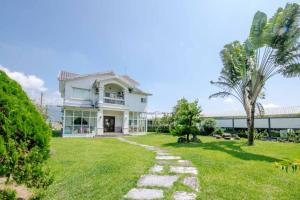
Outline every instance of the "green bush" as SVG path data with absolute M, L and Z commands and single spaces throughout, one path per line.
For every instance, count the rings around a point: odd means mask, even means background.
M 275 131 L 271 131 L 269 134 L 270 137 L 280 137 L 280 132 Z
M 9 179 L 12 178 L 18 184 L 24 184 L 28 187 L 45 187 L 51 183 L 52 179 L 47 170 L 45 170 L 44 163 L 49 156 L 49 142 L 51 135 L 51 131 L 41 115 L 18 83 L 10 79 L 4 72 L 0 70 L 0 150 L 0 158 L 1 162 L 0 169 L 0 176 L 5 176 Z
M 221 135 L 225 134 L 224 133 L 224 129 L 218 128 L 214 131 L 214 134 Z
M 62 135 L 61 130 L 52 130 L 52 137 L 61 137 Z
M 3 200 L 16 200 L 16 191 L 11 189 L 1 189 L 0 192 L 0 199 Z
M 216 129 L 216 121 L 214 119 L 210 118 L 206 119 L 205 119 L 202 124 L 202 125 L 204 132 L 205 135 L 211 135 Z

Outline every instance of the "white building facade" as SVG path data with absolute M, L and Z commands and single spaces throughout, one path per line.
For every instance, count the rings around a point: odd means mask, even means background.
M 60 93 L 63 100 L 63 137 L 91 137 L 104 135 L 113 133 L 130 134 L 142 134 L 147 132 L 147 119 L 146 119 L 148 96 L 152 95 L 139 89 L 136 81 L 127 76 L 116 75 L 113 71 L 86 75 L 81 75 L 63 71 L 61 71 L 58 76 Z

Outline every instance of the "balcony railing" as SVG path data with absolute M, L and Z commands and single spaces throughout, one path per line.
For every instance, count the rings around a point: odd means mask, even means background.
M 125 105 L 125 101 L 123 100 L 118 99 L 110 98 L 105 97 L 104 99 L 104 103 L 117 104 L 121 105 Z
M 104 103 L 114 104 L 125 105 L 124 95 L 123 92 L 104 92 Z
M 124 100 L 124 96 L 123 92 L 105 92 L 105 93 L 104 97 L 109 98 L 117 99 Z

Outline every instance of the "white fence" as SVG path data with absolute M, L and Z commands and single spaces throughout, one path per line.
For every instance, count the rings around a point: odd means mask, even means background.
M 275 129 L 300 129 L 300 117 L 285 117 L 275 118 L 269 117 L 271 118 L 261 118 L 255 119 L 255 128 Z M 216 118 L 217 126 L 221 128 L 247 128 L 247 123 L 245 118 Z

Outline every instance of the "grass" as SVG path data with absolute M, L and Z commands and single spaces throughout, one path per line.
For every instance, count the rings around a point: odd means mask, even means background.
M 237 141 L 229 141 L 219 140 L 209 137 L 201 137 L 203 144 L 176 144 L 176 137 L 165 135 L 152 135 L 128 137 L 128 139 L 142 143 L 160 147 L 167 149 L 174 154 L 180 156 L 184 159 L 191 160 L 198 169 L 199 173 L 198 177 L 200 181 L 201 191 L 198 195 L 198 199 L 253 199 L 257 200 L 262 199 L 284 199 L 291 200 L 300 198 L 300 171 L 293 173 L 291 172 L 287 173 L 274 167 L 275 162 L 287 158 L 300 158 L 300 144 L 284 143 L 256 141 L 255 146 L 248 147 L 245 140 Z M 176 185 L 174 189 L 180 189 L 181 185 Z M 168 197 L 174 191 L 168 191 Z
M 52 138 L 51 147 L 51 157 L 48 164 L 55 176 L 55 181 L 46 192 L 45 199 L 62 199 L 67 200 L 72 199 L 95 199 L 114 200 L 119 199 L 133 187 L 135 187 L 137 181 L 142 174 L 146 173 L 154 163 L 154 153 L 148 151 L 142 148 L 119 141 L 117 139 L 103 138 L 92 139 L 82 138 Z

